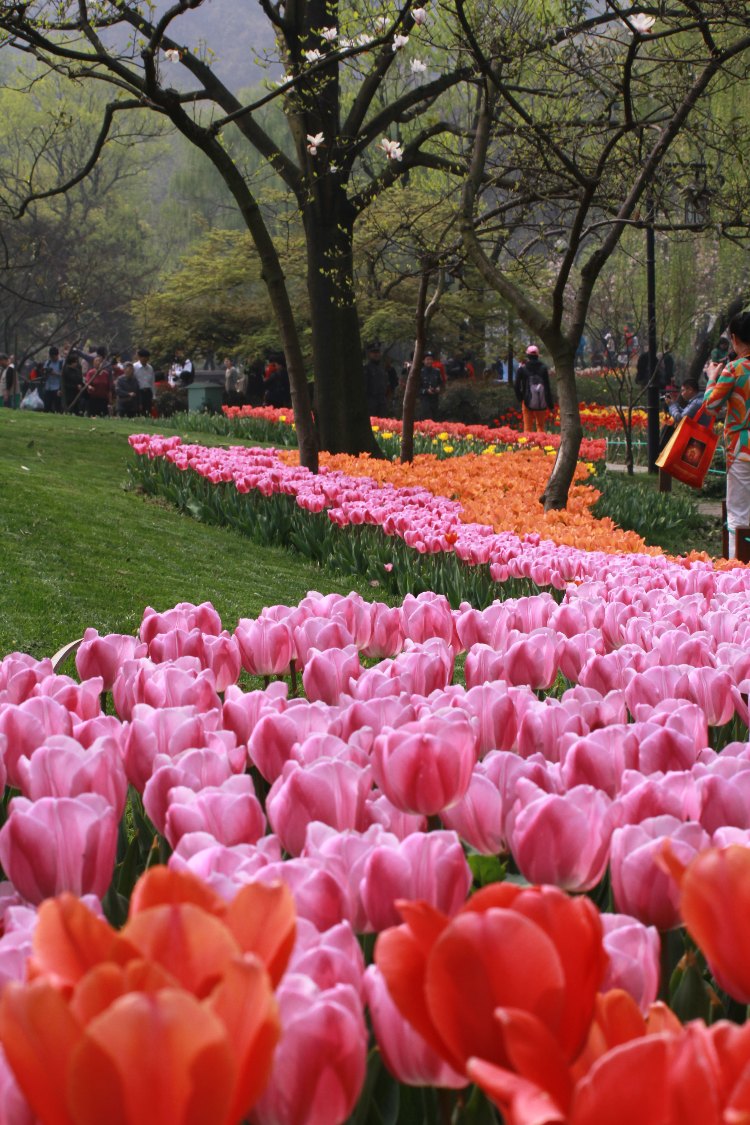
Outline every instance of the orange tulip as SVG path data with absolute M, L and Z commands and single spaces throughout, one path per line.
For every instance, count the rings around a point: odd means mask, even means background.
M 294 941 L 294 908 L 286 887 L 247 885 L 229 904 L 191 875 L 156 867 L 145 874 L 134 891 L 128 921 L 118 934 L 71 895 L 44 902 L 39 911 L 28 985 L 9 984 L 0 1001 L 0 1038 L 13 1072 L 34 1113 L 44 1125 L 195 1125 L 236 1125 L 260 1096 L 269 1076 L 280 1025 L 272 985 L 281 977 Z
M 721 849 L 711 849 L 701 852 L 686 866 L 682 865 L 671 852 L 665 850 L 665 862 L 680 885 L 680 912 L 689 932 L 705 955 L 712 972 L 720 986 L 733 997 L 745 1004 L 750 1003 L 750 963 L 747 952 L 750 941 L 750 849 L 737 844 Z

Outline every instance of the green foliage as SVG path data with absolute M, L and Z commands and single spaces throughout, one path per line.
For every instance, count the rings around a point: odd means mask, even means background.
M 602 493 L 593 510 L 597 517 L 609 516 L 621 529 L 634 531 L 642 537 L 648 545 L 660 547 L 667 552 L 677 554 L 686 550 L 686 544 L 691 543 L 707 532 L 706 520 L 698 513 L 697 496 L 677 493 L 660 493 L 654 490 L 654 481 L 637 476 L 631 477 L 615 472 L 603 473 L 597 484 Z
M 3 499 L 0 510 L 4 581 L 0 585 L 0 653 L 23 650 L 39 658 L 50 655 L 92 626 L 103 632 L 135 632 L 146 604 L 163 611 L 180 601 L 213 601 L 228 629 L 242 616 L 256 615 L 265 604 L 295 604 L 312 588 L 347 592 L 356 587 L 365 597 L 383 596 L 383 590 L 358 581 L 349 573 L 341 579 L 258 539 L 254 544 L 228 527 L 211 526 L 186 518 L 160 499 L 147 500 L 127 483 L 132 458 L 126 438 L 139 424 L 123 420 L 98 420 L 0 410 L 0 489 Z

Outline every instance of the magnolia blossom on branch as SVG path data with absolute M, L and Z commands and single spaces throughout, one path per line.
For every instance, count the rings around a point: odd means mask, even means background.
M 424 61 L 414 58 L 416 59 L 411 60 L 410 69 L 413 74 L 420 74 L 425 73 L 427 69 L 427 65 Z
M 394 51 L 395 51 L 407 45 L 409 40 L 409 36 L 399 34 L 394 37 L 392 47 Z
M 421 26 L 426 23 L 427 15 L 426 9 L 419 7 L 412 10 L 412 17 L 416 25 Z
M 642 13 L 638 13 L 628 17 L 628 21 L 624 24 L 628 27 L 628 29 L 642 35 L 646 35 L 650 33 L 656 21 L 655 17 Z
M 402 160 L 403 152 L 400 142 L 391 140 L 387 138 L 382 138 L 380 142 L 380 146 L 389 160 Z
M 181 52 L 177 49 L 166 49 L 164 53 L 166 58 L 169 62 L 176 63 L 180 62 Z
M 308 152 L 312 155 L 316 155 L 319 147 L 321 147 L 324 143 L 324 133 L 320 132 L 314 135 L 307 134 L 307 146 Z

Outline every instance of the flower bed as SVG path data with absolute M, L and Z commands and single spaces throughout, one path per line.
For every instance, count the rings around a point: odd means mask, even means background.
M 478 446 L 492 446 L 501 451 L 533 447 L 558 449 L 560 441 L 560 433 L 523 433 L 517 428 L 505 426 L 466 425 L 455 422 L 416 421 L 414 425 L 415 453 L 437 452 L 441 456 L 459 455 L 476 451 Z M 292 410 L 263 407 L 223 407 L 223 414 L 230 427 L 226 432 L 251 440 L 269 441 L 282 446 L 297 445 Z M 390 457 L 397 456 L 400 451 L 402 424 L 400 420 L 372 417 L 373 429 L 384 452 Z M 604 459 L 606 452 L 606 441 L 602 438 L 584 438 L 579 455 L 583 461 L 599 461 Z M 211 420 L 208 424 L 213 429 L 216 424 Z M 449 451 L 444 448 L 449 444 L 453 446 Z
M 210 604 L 145 612 L 137 637 L 85 635 L 76 655 L 77 680 L 19 653 L 0 661 L 0 761 L 9 804 L 0 837 L 3 891 L 0 1118 L 7 1121 L 105 1121 L 114 1103 L 124 1123 L 238 1122 L 251 1109 L 256 1125 L 339 1125 L 354 1109 L 400 1102 L 407 1121 L 430 1121 L 431 1087 L 458 1121 L 476 1120 L 482 1089 L 512 1123 L 612 1121 L 625 1104 L 628 1120 L 681 1123 L 697 1090 L 729 1121 L 746 1113 L 750 1036 L 741 1008 L 750 998 L 744 952 L 750 845 L 748 722 L 750 579 L 744 569 L 724 573 L 664 561 L 638 585 L 625 567 L 566 590 L 560 602 L 546 594 L 454 610 L 435 593 L 406 597 L 399 606 L 313 593 L 296 607 L 273 606 L 227 632 Z M 741 1021 L 702 1024 L 708 1013 Z M 653 1004 L 660 988 L 674 1010 Z

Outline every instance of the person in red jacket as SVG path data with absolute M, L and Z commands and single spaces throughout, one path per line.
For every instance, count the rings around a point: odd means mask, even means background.
M 106 362 L 107 352 L 105 347 L 98 347 L 92 361 L 92 366 L 85 376 L 84 395 L 86 412 L 93 416 L 105 416 L 109 413 L 112 399 L 112 373 Z

